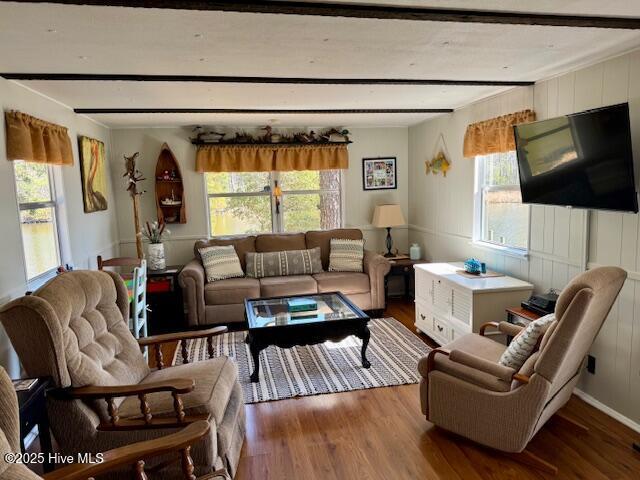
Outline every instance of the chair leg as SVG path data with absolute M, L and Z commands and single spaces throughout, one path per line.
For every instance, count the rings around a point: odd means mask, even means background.
M 546 461 L 526 449 L 519 453 L 511 453 L 501 452 L 506 456 L 516 462 L 529 466 L 546 473 L 553 475 L 557 475 L 558 469 L 556 466 Z
M 569 417 L 563 412 L 557 411 L 553 418 L 557 420 L 564 425 L 574 429 L 583 434 L 586 434 L 589 430 L 589 428 L 583 424 Z

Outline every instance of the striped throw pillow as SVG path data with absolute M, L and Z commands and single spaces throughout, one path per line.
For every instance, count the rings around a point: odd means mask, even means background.
M 364 239 L 355 240 L 347 239 L 330 239 L 329 271 L 342 272 L 363 272 L 364 245 Z
M 243 277 L 244 275 L 238 256 L 233 245 L 227 246 L 216 246 L 206 247 L 198 250 L 200 254 L 207 278 L 207 282 L 211 282 L 230 278 Z
M 319 247 L 311 249 L 261 253 L 253 252 L 246 253 L 246 268 L 248 277 L 259 278 L 278 276 L 301 275 L 308 275 L 322 272 L 321 252 Z
M 528 324 L 511 342 L 499 360 L 499 364 L 512 368 L 519 371 L 529 357 L 534 351 L 539 338 L 543 335 L 549 325 L 555 321 L 555 314 L 549 314 L 538 319 Z

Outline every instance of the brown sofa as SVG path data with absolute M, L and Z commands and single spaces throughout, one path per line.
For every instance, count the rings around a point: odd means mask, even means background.
M 362 232 L 357 229 L 336 229 L 332 230 L 290 234 L 269 234 L 201 240 L 195 243 L 194 248 L 195 258 L 185 266 L 179 276 L 179 282 L 183 290 L 189 326 L 196 326 L 231 323 L 244 321 L 244 298 L 252 298 L 340 291 L 345 294 L 359 307 L 364 310 L 380 310 L 385 307 L 384 278 L 390 268 L 390 263 L 384 257 L 369 250 L 365 250 L 363 272 L 328 272 L 331 238 L 362 239 Z M 246 252 L 268 252 L 290 250 L 298 250 L 320 247 L 323 267 L 324 271 L 318 274 L 277 277 L 269 277 L 258 279 L 245 277 L 222 280 L 207 283 L 204 269 L 200 260 L 198 250 L 207 246 L 221 246 L 234 245 L 244 271 L 246 266 L 245 258 Z

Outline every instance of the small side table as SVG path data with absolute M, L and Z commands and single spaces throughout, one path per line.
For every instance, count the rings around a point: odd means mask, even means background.
M 402 276 L 404 279 L 404 298 L 409 301 L 415 294 L 415 282 L 414 265 L 422 263 L 425 263 L 425 260 L 413 260 L 406 258 L 408 259 L 390 259 L 391 264 L 391 268 L 385 279 L 385 297 L 388 297 L 388 282 L 390 277 L 395 276 Z
M 526 309 L 522 307 L 510 307 L 506 308 L 507 322 L 520 326 L 526 327 L 530 322 L 536 320 L 542 316 L 530 310 Z
M 50 382 L 49 378 L 38 378 L 33 386 L 28 390 L 21 390 L 16 392 L 18 398 L 20 426 L 20 444 L 22 452 L 25 452 L 24 440 L 34 427 L 38 425 L 40 447 L 45 459 L 43 466 L 44 472 L 52 472 L 53 466 L 49 461 L 49 454 L 53 453 L 45 397 L 46 391 L 50 386 Z
M 525 327 L 532 321 L 536 320 L 542 316 L 532 311 L 520 306 L 521 307 L 510 307 L 506 308 L 507 322 L 515 325 Z M 513 337 L 507 334 L 507 345 L 512 341 Z
M 176 332 L 184 330 L 185 324 L 185 319 L 182 292 L 178 282 L 178 276 L 185 265 L 173 265 L 161 270 L 147 270 L 147 290 L 146 295 L 149 308 L 148 317 L 148 327 L 150 335 Z

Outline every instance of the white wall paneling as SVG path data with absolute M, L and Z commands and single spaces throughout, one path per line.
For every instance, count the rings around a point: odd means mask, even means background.
M 477 248 L 470 243 L 471 235 L 473 192 L 472 182 L 474 161 L 462 157 L 461 143 L 468 123 L 527 108 L 534 108 L 538 119 L 629 101 L 634 158 L 640 160 L 640 50 L 558 77 L 537 83 L 533 88 L 519 88 L 410 128 L 409 132 L 410 186 L 409 207 L 410 217 L 409 242 L 419 242 L 430 261 L 457 261 L 473 256 L 487 262 L 490 267 L 532 282 L 538 292 L 552 288 L 561 289 L 586 266 L 615 265 L 625 268 L 630 276 L 590 352 L 596 357 L 596 375 L 584 373 L 580 387 L 588 398 L 617 412 L 636 424 L 640 423 L 640 289 L 640 223 L 636 214 L 599 211 L 595 212 L 547 206 L 532 206 L 530 218 L 530 251 L 527 259 L 519 259 Z M 452 168 L 446 178 L 425 175 L 421 168 L 425 155 L 430 155 L 433 143 L 441 132 L 451 146 Z M 640 169 L 636 164 L 636 176 Z

